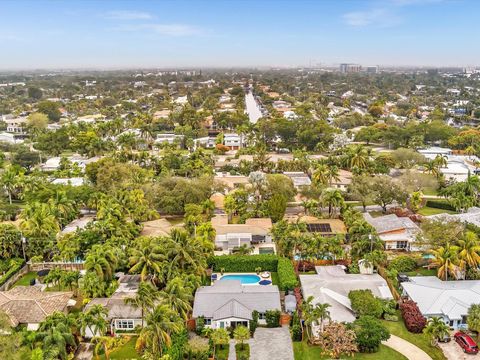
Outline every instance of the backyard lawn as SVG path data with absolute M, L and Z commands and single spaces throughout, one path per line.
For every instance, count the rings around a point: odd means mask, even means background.
M 420 209 L 419 208 L 418 214 L 425 216 L 440 214 L 444 213 L 449 214 L 455 214 L 455 212 L 450 210 L 435 208 L 425 206 Z
M 30 282 L 31 280 L 36 278 L 37 274 L 36 272 L 28 272 L 17 281 L 13 286 L 30 286 Z
M 332 358 L 329 356 L 323 356 L 319 347 L 314 346 L 310 346 L 305 342 L 293 342 L 294 352 L 294 356 L 295 360 L 325 360 Z M 375 353 L 356 353 L 352 359 L 375 360 L 381 360 L 385 359 L 392 360 L 407 360 L 407 358 L 394 350 L 383 345 L 381 345 L 379 351 Z M 351 358 L 349 357 L 341 357 L 344 358 Z
M 130 340 L 121 347 L 117 349 L 110 354 L 110 360 L 126 360 L 141 359 L 140 355 L 136 352 L 135 348 L 135 344 L 137 339 L 137 337 L 132 337 Z M 104 355 L 100 355 L 100 359 L 104 360 L 105 359 Z
M 410 272 L 405 273 L 409 276 L 436 276 L 437 274 L 437 269 L 418 268 L 418 269 L 415 270 Z
M 415 334 L 408 332 L 401 317 L 400 312 L 398 315 L 400 320 L 395 322 L 387 321 L 382 321 L 383 325 L 390 331 L 390 333 L 406 340 L 417 346 L 423 350 L 432 357 L 433 360 L 444 360 L 446 359 L 443 353 L 439 348 L 431 346 L 430 342 L 430 338 L 426 335 L 422 334 Z

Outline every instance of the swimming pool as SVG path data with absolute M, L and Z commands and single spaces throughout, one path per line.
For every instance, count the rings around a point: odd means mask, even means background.
M 258 276 L 253 274 L 232 274 L 230 275 L 225 275 L 220 278 L 220 281 L 225 280 L 225 281 L 232 280 L 239 280 L 243 284 L 256 284 L 262 279 Z

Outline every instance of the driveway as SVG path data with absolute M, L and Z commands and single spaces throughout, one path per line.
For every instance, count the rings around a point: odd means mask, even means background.
M 403 355 L 410 360 L 432 360 L 432 358 L 424 351 L 413 344 L 401 338 L 394 335 L 391 335 L 387 341 L 383 341 L 382 343 L 387 346 L 395 350 Z
M 250 360 L 294 360 L 293 347 L 288 326 L 284 327 L 276 328 L 257 328 L 254 335 L 254 338 L 250 340 L 251 353 Z
M 452 360 L 457 360 L 480 359 L 480 355 L 478 353 L 477 355 L 465 354 L 461 348 L 454 340 L 452 334 L 452 340 L 448 343 L 439 343 L 439 346 L 442 350 L 447 359 Z

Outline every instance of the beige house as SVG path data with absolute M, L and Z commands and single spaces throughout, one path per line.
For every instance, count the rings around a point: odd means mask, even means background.
M 0 292 L 0 310 L 6 313 L 10 320 L 12 326 L 15 327 L 21 324 L 26 325 L 28 330 L 37 330 L 40 324 L 47 316 L 51 315 L 55 312 L 60 312 L 67 313 L 67 307 L 75 305 L 75 301 L 71 300 L 73 292 L 42 292 L 38 287 L 32 286 L 17 286 L 10 290 Z

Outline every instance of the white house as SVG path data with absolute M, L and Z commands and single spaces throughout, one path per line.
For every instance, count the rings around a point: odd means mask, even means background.
M 230 148 L 230 150 L 236 150 L 240 149 L 243 145 L 243 143 L 241 135 L 234 133 L 227 133 L 225 134 L 224 135 L 224 145 Z
M 24 143 L 24 140 L 16 134 L 5 132 L 0 132 L 0 142 L 6 142 L 12 144 Z
M 163 134 L 158 134 L 155 140 L 156 145 L 157 144 L 161 144 L 165 143 L 172 144 L 176 141 L 180 141 L 182 140 L 184 136 L 182 135 L 177 135 L 173 133 L 161 133 Z
M 326 303 L 330 305 L 329 311 L 330 311 L 331 320 L 339 322 L 353 322 L 356 317 L 348 297 L 349 292 L 355 290 L 370 290 L 374 296 L 383 299 L 393 299 L 391 292 L 385 280 L 379 274 L 347 274 L 341 265 L 335 265 L 331 266 L 315 266 L 316 275 L 299 275 L 300 279 L 303 296 L 305 299 L 311 296 L 313 297 L 313 304 L 322 303 Z
M 228 224 L 228 218 L 225 216 L 220 216 L 216 215 L 211 221 L 212 225 L 216 232 L 215 245 L 216 248 L 221 250 L 222 253 L 229 253 L 236 249 L 237 249 L 244 245 L 248 247 L 252 246 L 255 248 L 254 253 L 274 253 L 275 251 L 270 232 L 272 227 L 272 223 L 270 218 L 251 218 L 246 220 L 244 224 Z
M 24 117 L 10 118 L 7 117 L 3 120 L 7 125 L 6 131 L 10 133 L 17 134 L 26 134 L 27 117 Z
M 219 328 L 227 328 L 241 325 L 249 327 L 249 322 L 252 318 L 253 311 L 259 312 L 259 324 L 266 324 L 265 315 L 268 310 L 281 310 L 280 295 L 277 285 L 242 285 L 240 281 L 236 280 L 232 280 L 224 281 L 220 280 L 215 282 L 212 286 L 203 286 L 197 289 L 193 307 L 193 319 L 204 317 L 206 326 L 214 329 Z
M 364 213 L 363 215 L 365 219 L 370 225 L 374 227 L 380 238 L 385 244 L 385 248 L 388 250 L 411 250 L 415 249 L 415 243 L 417 234 L 422 230 L 408 217 L 399 217 L 395 214 L 391 214 L 374 218 L 368 213 Z
M 430 160 L 434 159 L 438 156 L 447 156 L 452 155 L 452 150 L 448 148 L 436 147 L 430 147 L 428 148 L 416 150 L 426 158 Z
M 446 324 L 455 329 L 462 328 L 466 326 L 467 313 L 470 306 L 480 302 L 480 280 L 459 280 L 443 281 L 434 276 L 419 276 L 417 277 L 410 277 L 408 282 L 402 282 L 403 295 L 416 302 L 422 314 L 428 318 L 435 316 L 442 318 Z
M 140 281 L 140 275 L 124 275 L 119 278 L 119 287 L 110 298 L 93 298 L 85 307 L 84 312 L 93 306 L 98 304 L 104 306 L 108 311 L 107 319 L 110 325 L 110 332 L 113 334 L 120 332 L 134 333 L 136 328 L 142 326 L 142 310 L 124 302 L 126 298 L 134 297 L 137 293 Z M 87 338 L 91 338 L 100 334 L 94 334 L 92 330 L 87 327 L 85 337 Z

